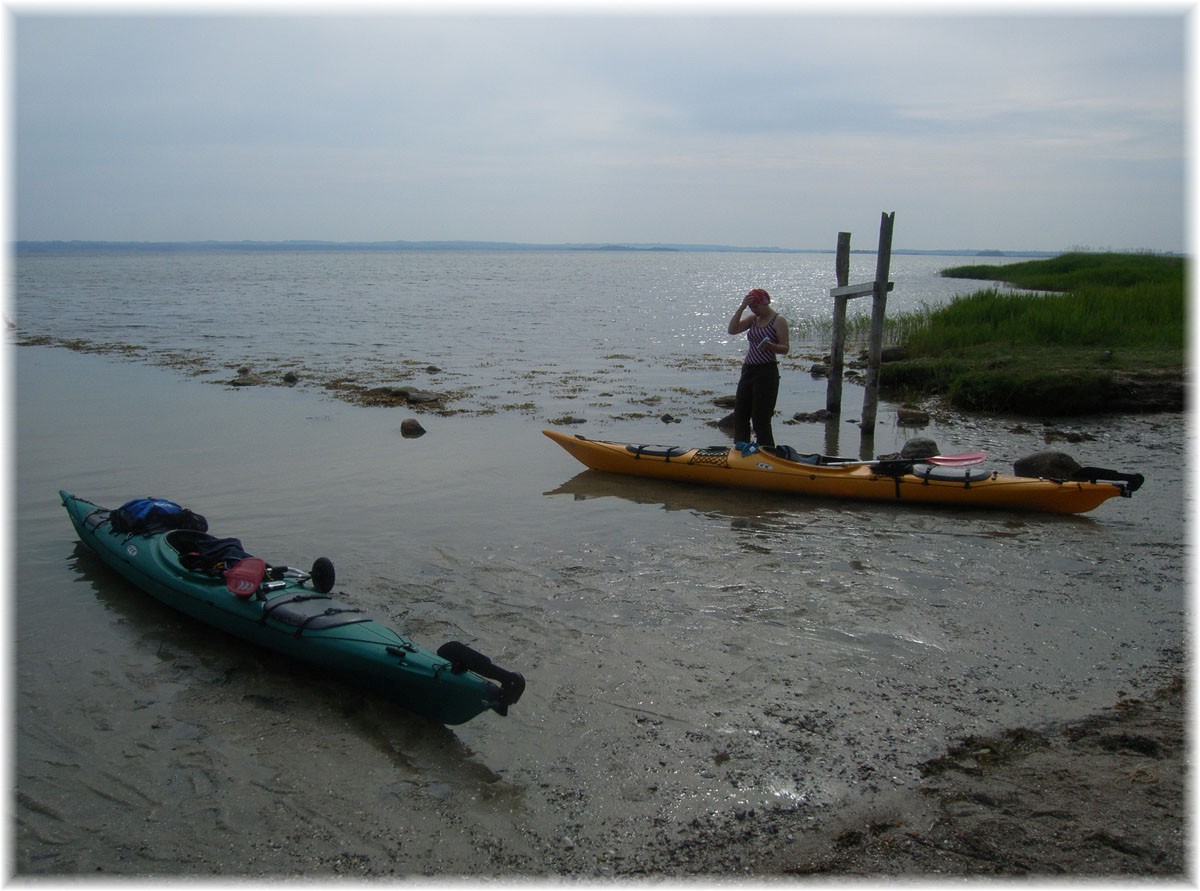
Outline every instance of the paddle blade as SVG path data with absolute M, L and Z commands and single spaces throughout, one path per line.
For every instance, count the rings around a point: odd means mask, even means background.
M 987 451 L 973 451 L 950 455 L 937 455 L 919 459 L 925 463 L 943 466 L 969 466 L 981 463 L 987 458 Z
M 266 574 L 266 562 L 259 557 L 248 557 L 241 560 L 230 569 L 224 572 L 228 588 L 232 593 L 241 598 L 249 598 L 256 593 Z

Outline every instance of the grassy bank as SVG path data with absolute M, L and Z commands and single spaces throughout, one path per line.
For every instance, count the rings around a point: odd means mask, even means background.
M 1185 351 L 1185 264 L 1182 258 L 1153 255 L 1071 253 L 1050 259 L 1003 265 L 962 266 L 942 271 L 946 277 L 1004 282 L 1029 291 L 990 288 L 957 298 L 945 307 L 896 316 L 888 322 L 888 341 L 908 347 L 909 359 L 883 366 L 880 384 L 891 394 L 944 394 L 957 408 L 1048 416 L 1111 411 L 1182 410 Z

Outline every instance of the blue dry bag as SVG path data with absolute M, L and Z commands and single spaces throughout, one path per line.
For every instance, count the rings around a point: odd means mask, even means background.
M 204 532 L 208 527 L 204 517 L 169 500 L 149 497 L 130 500 L 109 515 L 113 532 L 133 534 L 148 534 L 183 528 Z

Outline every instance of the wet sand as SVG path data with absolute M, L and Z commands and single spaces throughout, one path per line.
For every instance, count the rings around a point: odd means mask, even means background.
M 1184 571 L 1177 499 L 1183 470 L 1174 418 L 1094 423 L 1091 453 L 1122 467 L 1152 455 L 1156 469 L 1143 491 L 1093 518 L 1044 518 L 812 504 L 664 486 L 645 488 L 579 475 L 535 429 L 492 420 L 431 422 L 428 437 L 403 441 L 397 414 L 318 402 L 296 393 L 235 392 L 171 379 L 165 371 L 25 347 L 19 462 L 16 870 L 20 876 L 508 878 L 513 879 L 888 875 L 1176 875 L 1185 870 L 1182 717 Z M 105 502 L 113 493 L 173 495 L 210 517 L 218 534 L 235 534 L 290 562 L 329 552 L 352 599 L 426 643 L 460 636 L 529 677 L 527 695 L 505 720 L 491 714 L 457 729 L 428 724 L 315 673 L 238 644 L 147 601 L 80 548 L 53 496 L 60 485 Z M 961 421 L 951 442 L 1027 451 L 1036 437 Z M 457 475 L 462 465 L 485 470 L 504 483 L 487 488 Z M 292 443 L 273 450 L 263 431 Z
M 1195 879 L 1186 806 L 1188 751 L 1185 683 L 1181 676 L 1144 699 L 1130 699 L 1088 719 L 1041 731 L 1016 727 L 996 737 L 962 739 L 944 755 L 923 765 L 920 786 L 891 797 L 883 796 L 861 812 L 841 819 L 798 845 L 771 843 L 781 830 L 770 826 L 762 848 L 753 838 L 728 858 L 714 858 L 702 871 L 745 871 L 758 875 L 938 878 L 949 877 L 1133 878 Z

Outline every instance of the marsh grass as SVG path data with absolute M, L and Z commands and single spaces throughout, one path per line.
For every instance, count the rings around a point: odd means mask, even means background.
M 1093 286 L 1084 291 L 1049 294 L 1029 294 L 991 288 L 960 297 L 945 306 L 913 317 L 894 320 L 893 336 L 901 337 L 913 356 L 929 356 L 987 344 L 1003 346 L 1045 346 L 1127 348 L 1154 348 L 1183 351 L 1184 339 L 1184 314 L 1182 285 L 1173 291 L 1162 285 L 1141 284 L 1130 287 Z
M 893 317 L 885 317 L 884 339 L 887 344 L 907 343 L 911 336 L 928 325 L 928 317 L 934 310 L 926 305 L 919 311 L 897 314 Z M 792 329 L 793 341 L 829 347 L 832 341 L 832 319 L 802 319 L 794 321 L 789 319 Z M 870 313 L 847 315 L 845 333 L 846 350 L 866 349 L 869 339 L 871 323 Z
M 1182 287 L 1185 268 L 1185 258 L 1145 253 L 1132 254 L 1072 252 L 1048 259 L 1003 265 L 980 265 L 953 267 L 941 271 L 942 277 L 1006 282 L 1025 290 L 1059 291 L 1081 290 L 1094 286 L 1129 287 L 1145 284 L 1161 284 L 1172 287 Z
M 970 266 L 944 270 L 943 276 L 1001 281 L 1038 292 L 990 288 L 960 297 L 945 306 L 899 315 L 887 321 L 885 339 L 908 347 L 910 361 L 886 365 L 881 375 L 885 387 L 907 391 L 946 392 L 959 407 L 983 410 L 995 409 L 1040 410 L 1048 413 L 1098 409 L 1111 400 L 1116 370 L 1135 374 L 1183 367 L 1185 346 L 1185 266 L 1182 258 L 1153 255 L 1067 254 L 1051 259 L 1000 266 Z

